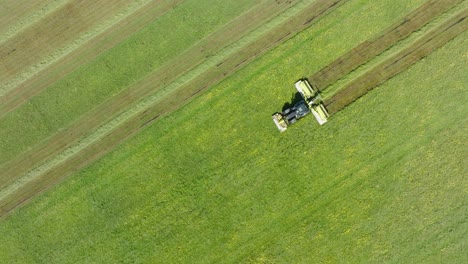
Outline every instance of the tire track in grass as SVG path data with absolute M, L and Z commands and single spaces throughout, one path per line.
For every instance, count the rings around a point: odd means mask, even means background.
M 92 0 L 83 0 L 78 2 L 72 2 L 53 12 L 19 34 L 0 45 L 0 97 L 4 95 L 25 81 L 49 67 L 98 35 L 104 32 L 151 1 L 152 0 L 142 0 L 129 3 L 124 0 L 108 0 L 96 2 Z
M 155 0 L 145 5 L 112 26 L 112 27 L 86 42 L 81 46 L 22 83 L 2 96 L 0 96 L 0 119 L 9 112 L 19 107 L 30 99 L 75 70 L 79 67 L 91 61 L 105 51 L 110 49 L 134 33 L 140 30 L 153 21 L 157 19 L 181 3 L 186 0 L 175 0 L 170 2 L 162 0 Z
M 363 64 L 364 64 L 402 40 L 406 38 L 419 29 L 454 6 L 464 1 L 462 0 L 432 0 L 427 2 L 381 33 L 379 36 L 372 40 L 366 41 L 356 47 L 347 53 L 341 56 L 333 62 L 308 78 L 318 89 L 323 90 L 333 83 L 339 80 Z
M 370 70 L 365 74 L 360 76 L 335 94 L 330 98 L 325 101 L 325 105 L 330 114 L 334 114 L 353 102 L 374 88 L 403 71 L 438 48 L 442 47 L 446 43 L 468 29 L 468 22 L 466 19 L 468 15 L 468 9 L 465 9 L 455 15 L 450 19 L 423 36 L 408 47 L 397 53 Z
M 120 122 L 101 127 L 101 134 L 96 137 L 90 136 L 91 142 L 76 149 L 70 148 L 58 156 L 61 161 L 56 163 L 50 162 L 45 164 L 37 170 L 23 176 L 24 181 L 20 181 L 3 190 L 0 201 L 0 216 L 4 215 L 42 191 L 57 183 L 72 172 L 84 167 L 100 157 L 153 121 L 172 112 L 191 101 L 194 97 L 234 72 L 260 55 L 278 45 L 310 25 L 335 8 L 343 4 L 347 0 L 318 0 L 303 7 L 290 17 L 283 20 L 279 25 L 239 48 L 234 47 L 227 58 L 222 56 L 209 62 L 211 66 L 182 83 L 174 85 L 176 89 L 169 91 L 161 96 L 156 96 L 148 102 L 143 102 L 140 110 L 137 105 L 137 110 L 127 112 L 128 116 L 122 113 Z

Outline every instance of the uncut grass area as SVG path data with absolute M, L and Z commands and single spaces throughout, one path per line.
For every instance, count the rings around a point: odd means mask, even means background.
M 0 220 L 0 261 L 73 263 L 94 261 L 111 263 L 118 259 L 124 262 L 189 263 L 337 263 L 359 263 L 374 262 L 397 263 L 465 263 L 468 259 L 464 249 L 468 240 L 466 214 L 468 208 L 466 170 L 468 120 L 466 116 L 468 50 L 466 32 L 443 47 L 333 116 L 327 124 L 320 128 L 310 115 L 280 135 L 270 117 L 273 112 L 279 110 L 293 92 L 294 74 L 301 78 L 298 69 L 307 66 L 308 62 L 293 40 L 264 56 L 175 113 L 155 123 L 105 157 L 7 217 Z

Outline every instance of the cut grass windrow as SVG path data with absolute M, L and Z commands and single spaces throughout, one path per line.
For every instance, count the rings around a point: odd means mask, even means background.
M 131 105 L 146 97 L 151 93 L 162 89 L 179 78 L 202 62 L 227 46 L 237 41 L 250 31 L 267 20 L 277 16 L 280 11 L 288 8 L 289 4 L 271 5 L 270 1 L 266 1 L 261 4 L 255 6 L 203 40 L 193 46 L 178 57 L 163 66 L 148 77 L 132 85 L 77 120 L 69 127 L 26 153 L 25 153 L 6 165 L 6 169 L 0 175 L 0 188 L 4 187 L 18 176 L 26 172 L 25 168 L 33 168 L 39 163 L 55 155 L 66 148 L 75 144 L 77 140 L 87 135 L 116 116 L 121 113 Z M 254 15 L 261 12 L 262 15 Z
M 334 114 L 348 105 L 374 88 L 403 71 L 416 62 L 429 54 L 436 49 L 441 47 L 446 43 L 455 37 L 468 29 L 468 22 L 466 18 L 468 15 L 468 8 L 458 13 L 438 27 L 423 36 L 418 40 L 409 46 L 378 65 L 353 81 L 343 88 L 330 98 L 324 102 L 330 114 Z
M 39 0 L 24 2 L 16 0 L 9 0 L 5 1 L 2 1 L 0 8 L 0 45 L 28 27 L 36 23 L 43 18 L 68 3 L 71 0 Z
M 14 37 L 5 42 L 0 45 L 0 96 L 4 96 L 8 92 L 27 80 L 55 63 L 97 36 L 110 29 L 114 24 L 118 23 L 150 2 L 152 0 L 144 0 L 132 2 L 131 4 L 124 0 L 109 0 L 96 2 L 91 0 L 86 0 L 78 2 L 72 2 L 65 5 Z
M 0 202 L 0 215 L 4 215 L 14 208 L 50 186 L 55 184 L 72 172 L 81 168 L 92 162 L 153 121 L 177 109 L 192 100 L 196 95 L 217 83 L 249 62 L 259 55 L 271 49 L 317 21 L 320 18 L 346 1 L 332 1 L 321 0 L 308 4 L 298 5 L 294 13 L 284 17 L 279 16 L 281 23 L 273 29 L 265 28 L 269 30 L 256 39 L 252 39 L 243 47 L 228 49 L 229 56 L 216 58 L 208 62 L 212 66 L 194 75 L 189 75 L 189 81 L 177 84 L 174 90 L 166 92 L 164 97 L 154 96 L 151 101 L 142 102 L 141 108 L 136 111 L 129 110 L 128 115 L 122 114 L 121 120 L 106 127 L 99 138 L 91 138 L 89 143 L 76 150 L 67 149 L 72 152 L 60 163 L 48 163 L 38 171 L 30 173 L 11 187 L 3 190 Z
M 356 68 L 372 59 L 422 27 L 431 21 L 457 4 L 464 1 L 460 0 L 431 0 L 415 10 L 393 25 L 383 32 L 373 40 L 366 41 L 356 47 L 319 71 L 309 77 L 310 81 L 321 90 L 325 90 L 330 85 L 345 76 Z
M 135 32 L 139 31 L 153 21 L 157 19 L 185 0 L 176 0 L 168 2 L 161 0 L 152 1 L 140 8 L 117 23 L 107 30 L 99 34 L 51 65 L 20 84 L 0 97 L 0 119 L 9 112 L 20 106 L 34 96 L 75 70 L 80 66 L 85 64 L 91 61 L 104 52 L 112 48 Z
M 465 1 L 455 6 L 446 12 L 436 18 L 406 38 L 400 41 L 391 47 L 355 69 L 348 74 L 329 86 L 324 90 L 322 90 L 322 98 L 327 99 L 333 95 L 342 88 L 348 85 L 356 79 L 365 74 L 384 61 L 404 49 L 408 47 L 418 40 L 423 36 L 438 26 L 450 19 L 455 15 L 466 8 L 468 8 L 468 2 Z
M 223 0 L 186 0 L 175 8 L 139 31 L 133 34 L 111 49 L 101 54 L 95 59 L 77 69 L 68 75 L 54 83 L 19 107 L 0 118 L 0 140 L 2 147 L 0 154 L 0 161 L 2 165 L 69 126 L 75 121 L 121 91 L 143 79 L 228 22 L 258 3 L 247 0 L 241 0 L 229 3 L 229 8 L 220 8 L 227 5 Z M 175 24 L 180 25 L 174 29 Z M 217 15 L 212 17 L 213 12 Z

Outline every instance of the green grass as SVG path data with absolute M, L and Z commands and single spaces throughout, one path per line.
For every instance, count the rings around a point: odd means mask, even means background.
M 319 51 L 318 40 L 327 41 L 323 35 L 342 26 L 337 25 L 319 33 L 317 27 L 307 30 L 226 80 L 184 108 L 151 126 L 110 154 L 0 222 L 0 260 L 18 262 L 113 262 L 117 259 L 127 262 L 181 263 L 220 262 L 234 263 L 247 262 L 319 263 L 323 262 L 462 263 L 468 259 L 463 250 L 468 239 L 466 218 L 468 185 L 463 179 L 466 172 L 464 161 L 468 155 L 465 147 L 467 126 L 466 108 L 468 77 L 465 73 L 468 58 L 465 33 L 422 61 L 370 93 L 336 115 L 324 127 L 319 127 L 310 116 L 280 135 L 270 118 L 271 113 L 279 109 L 292 92 L 298 73 L 310 74 L 310 67 L 318 67 L 340 54 L 324 55 L 329 49 Z M 312 65 L 308 62 L 317 57 L 322 58 Z M 345 7 L 358 6 L 356 1 Z M 322 27 L 329 25 L 324 18 Z
M 0 164 L 4 163 L 35 144 L 54 134 L 91 109 L 156 69 L 231 19 L 255 4 L 249 0 L 233 1 L 228 4 L 222 0 L 189 0 L 180 5 L 115 47 L 88 64 L 81 67 L 17 109 L 9 113 L 0 120 L 0 145 L 3 149 L 0 153 Z
M 400 41 L 377 56 L 357 68 L 343 78 L 334 83 L 325 89 L 321 96 L 325 99 L 332 96 L 339 90 L 352 82 L 356 79 L 365 74 L 381 63 L 386 60 L 408 47 L 426 34 L 435 29 L 436 27 L 441 25 L 453 16 L 460 12 L 468 7 L 468 2 L 463 2 L 450 9 L 440 16 L 434 19 L 430 22 L 412 34 L 408 37 Z
M 223 0 L 212 1 L 206 0 L 214 5 L 207 8 L 199 1 L 189 1 L 130 38 L 118 46 L 101 56 L 91 63 L 84 66 L 49 88 L 0 120 L 0 164 L 5 163 L 24 151 L 54 134 L 103 101 L 155 69 L 193 43 L 234 15 L 234 10 L 247 8 L 246 1 L 236 1 L 237 9 L 224 10 L 220 13 L 225 15 L 224 20 L 218 22 L 218 17 L 207 17 L 208 12 L 219 9 L 218 5 L 222 5 Z M 295 57 L 290 57 L 291 67 L 287 72 L 288 76 L 280 81 L 277 86 L 283 87 L 289 84 L 291 79 L 296 79 L 316 71 L 361 42 L 376 35 L 386 27 L 423 3 L 423 0 L 407 2 L 396 5 L 390 0 L 381 1 L 369 4 L 367 0 L 355 0 L 347 3 L 329 16 L 322 19 L 305 34 L 298 35 L 295 41 L 285 45 L 284 49 L 295 50 Z M 183 19 L 193 19 L 185 22 L 193 25 L 172 30 L 172 24 Z M 310 63 L 295 63 L 293 59 L 307 59 Z M 285 59 L 285 52 L 279 51 L 276 59 Z M 189 11 L 200 15 L 188 16 Z M 192 27 L 198 30 L 193 32 Z M 289 90 L 284 90 L 287 95 Z M 284 94 L 280 98 L 284 98 Z
M 136 104 L 135 104 L 127 111 L 125 111 L 112 120 L 86 136 L 81 138 L 79 143 L 70 148 L 65 151 L 60 153 L 37 168 L 35 168 L 24 175 L 20 175 L 20 180 L 9 185 L 0 192 L 0 200 L 5 196 L 10 194 L 19 188 L 25 183 L 32 180 L 46 170 L 76 154 L 77 152 L 98 141 L 103 137 L 125 121 L 133 118 L 136 113 L 141 112 L 150 106 L 162 101 L 167 94 L 175 91 L 195 78 L 204 72 L 214 67 L 250 43 L 254 42 L 267 31 L 274 31 L 276 26 L 286 21 L 300 11 L 306 6 L 311 4 L 313 1 L 304 1 L 291 6 L 277 17 L 263 24 L 245 36 L 239 41 L 234 43 L 223 49 L 204 61 L 169 85 L 151 95 L 146 97 Z M 180 57 L 176 60 L 180 61 Z

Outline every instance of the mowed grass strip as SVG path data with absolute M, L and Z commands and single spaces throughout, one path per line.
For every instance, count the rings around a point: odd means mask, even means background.
M 128 2 L 121 0 L 111 0 L 101 1 L 97 3 L 85 0 L 86 1 L 72 2 L 68 3 L 59 9 L 50 14 L 23 31 L 16 35 L 11 39 L 0 45 L 0 84 L 2 86 L 14 77 L 19 75 L 30 67 L 43 61 L 49 56 L 72 41 L 85 32 L 90 30 L 128 6 Z
M 128 106 L 146 98 L 152 93 L 162 89 L 185 73 L 215 54 L 227 46 L 232 44 L 248 33 L 292 6 L 291 1 L 280 4 L 271 5 L 271 2 L 267 1 L 245 12 L 190 48 L 143 80 L 138 82 L 119 93 L 76 121 L 69 127 L 41 144 L 21 155 L 5 166 L 0 178 L 0 186 L 4 187 L 12 182 L 45 160 L 58 154 L 78 141 L 83 142 L 82 137 L 101 126 L 117 115 L 122 113 Z M 257 15 L 260 11 L 263 15 Z
M 76 115 L 92 109 L 93 101 L 104 100 L 105 96 L 101 94 L 112 88 L 116 89 L 115 85 L 116 79 L 112 84 L 98 78 L 95 73 L 102 71 L 106 72 L 106 68 L 100 60 L 98 67 L 76 73 L 68 79 L 72 83 L 68 85 L 63 81 L 55 85 L 46 93 L 11 113 L 5 118 L 0 121 L 3 137 L 2 147 L 5 151 L 0 154 L 0 164 L 6 162 L 44 138 L 56 131 L 58 127 L 66 126 Z M 423 2 L 417 1 L 396 6 L 390 2 L 381 2 L 377 5 L 368 6 L 365 0 L 351 2 L 333 17 L 325 17 L 323 23 L 311 30 L 310 37 L 306 37 L 301 46 L 297 46 L 305 52 L 316 55 L 307 66 L 298 70 L 291 78 L 298 78 L 303 74 L 297 74 L 297 72 L 312 72 L 319 69 L 354 46 L 368 38 L 378 34 L 379 30 L 386 27 Z M 87 80 L 79 77 L 88 74 L 96 80 L 91 83 L 83 83 Z M 128 65 L 128 62 L 122 64 L 120 59 L 111 68 L 115 69 Z M 332 41 L 339 35 L 346 36 L 346 41 Z M 90 93 L 91 87 L 99 87 L 99 93 Z M 278 86 L 287 86 L 289 82 L 279 80 Z M 143 58 L 150 58 L 157 53 L 153 50 Z M 118 79 L 131 76 L 116 72 Z M 83 102 L 76 102 L 80 109 L 72 107 L 79 98 L 83 98 Z M 289 91 L 285 89 L 282 97 L 289 96 Z M 343 25 L 336 27 L 336 21 L 343 21 Z M 362 34 L 352 34 L 353 30 L 359 30 Z M 142 43 L 133 43 L 144 50 Z M 55 103 L 47 102 L 49 98 L 54 98 Z M 371 28 L 367 25 L 370 21 L 374 21 Z M 16 131 L 24 131 L 20 137 Z M 381 15 L 385 19 L 376 19 Z M 151 43 L 143 46 L 152 47 Z M 356 23 L 356 21 L 363 21 L 363 23 Z M 72 84 L 76 88 L 71 90 Z M 151 60 L 146 63 L 155 63 Z M 153 34 L 152 37 L 159 35 Z
M 349 34 L 351 33 L 341 26 L 340 25 L 338 32 L 336 31 L 337 27 L 333 28 L 334 23 L 334 19 L 327 16 L 325 18 L 326 22 L 317 29 L 311 28 L 309 34 L 312 34 L 305 39 L 302 39 L 302 44 L 295 46 L 295 50 L 298 47 L 310 47 L 310 41 L 319 40 L 329 44 L 329 40 L 319 34 L 323 33 L 321 27 L 328 27 L 327 33 L 334 32 L 338 35 Z M 368 16 L 368 8 L 363 8 L 363 2 L 351 2 L 346 8 L 347 12 L 340 12 L 338 17 L 341 22 L 341 16 L 346 25 L 350 25 L 351 21 L 355 21 L 356 16 L 362 18 L 363 16 L 362 12 L 366 15 L 369 20 L 373 18 Z M 351 43 L 362 42 L 357 36 L 363 37 L 369 34 L 373 34 L 372 31 L 367 31 L 367 23 L 365 20 L 361 20 L 363 25 L 355 24 L 351 27 L 359 27 L 366 28 L 366 34 L 362 34 L 358 35 L 352 34 L 347 38 Z M 398 17 L 394 17 L 393 14 L 399 14 L 403 15 L 405 13 L 394 9 L 388 9 L 388 6 L 394 6 L 390 3 L 386 3 L 382 2 L 381 8 L 384 10 L 383 15 L 389 18 L 399 19 Z M 312 52 L 309 54 L 314 54 L 314 58 L 308 59 L 314 63 L 306 65 L 311 66 L 320 67 L 321 63 L 323 65 L 326 63 L 322 62 L 318 63 L 315 55 L 318 53 Z M 277 80 L 274 82 L 281 83 L 281 81 L 286 88 L 290 83 L 283 80 Z M 151 112 L 148 111 L 143 114 L 149 117 L 147 120 L 151 120 L 155 116 L 151 116 Z M 297 74 L 297 70 L 288 72 L 294 74 L 289 77 L 291 78 L 296 78 Z M 402 5 L 398 7 L 403 11 L 406 8 L 411 8 L 411 5 L 408 6 Z M 412 3 L 413 9 L 419 3 Z M 385 23 L 381 23 L 380 26 L 385 27 Z M 328 54 L 331 56 L 337 55 L 333 53 Z M 379 17 L 383 14 L 381 13 L 375 16 Z M 288 93 L 289 89 L 283 89 Z M 374 23 L 374 25 L 379 25 L 378 23 Z M 344 44 L 341 42 L 337 43 L 338 44 Z M 283 97 L 280 101 L 284 101 Z M 350 22 L 346 23 L 347 19 Z M 320 48 L 320 45 L 316 46 Z M 321 56 L 321 53 L 317 54 Z M 330 61 L 330 58 L 326 59 Z M 296 72 L 296 75 L 293 73 Z M 307 45 L 303 44 L 307 43 Z
M 144 0 L 131 2 L 120 0 L 108 0 L 97 3 L 85 0 L 86 1 L 72 2 L 65 5 L 60 9 L 45 17 L 13 38 L 0 45 L 0 56 L 2 59 L 0 77 L 0 96 L 14 89 L 23 82 L 50 66 L 97 35 L 105 31 L 124 18 L 149 2 L 151 0 Z
M 39 261 L 64 263 L 132 261 L 173 263 L 262 262 L 287 263 L 354 262 L 424 263 L 433 261 L 463 263 L 466 258 L 463 248 L 466 238 L 466 185 L 462 160 L 468 154 L 465 146 L 467 125 L 465 100 L 460 94 L 466 95 L 466 57 L 455 55 L 465 53 L 466 33 L 443 47 L 339 113 L 325 126 L 319 127 L 312 118 L 307 118 L 280 136 L 271 120 L 269 111 L 283 87 L 267 87 L 263 85 L 274 72 L 279 80 L 287 79 L 295 64 L 302 63 L 298 68 L 307 66 L 308 57 L 294 49 L 293 41 L 259 59 L 175 113 L 155 123 L 104 158 L 0 222 L 1 238 L 0 258 L 20 263 Z M 289 61 L 285 52 L 292 57 L 300 56 L 307 61 Z M 452 78 L 446 78 L 446 70 L 450 70 Z
M 390 58 L 416 42 L 423 36 L 442 24 L 460 12 L 468 7 L 468 2 L 465 1 L 451 8 L 422 27 L 409 36 L 390 47 L 386 50 L 370 60 L 356 68 L 348 74 L 344 76 L 333 84 L 328 86 L 325 90 L 322 90 L 322 97 L 326 100 L 338 91 L 369 71 L 386 60 Z
M 25 104 L 4 116 L 0 121 L 0 144 L 2 148 L 0 155 L 0 165 L 12 159 L 25 150 L 46 139 L 67 126 L 80 116 L 91 110 L 126 87 L 139 80 L 168 61 L 176 57 L 182 52 L 230 20 L 255 4 L 247 0 L 231 2 L 227 7 L 225 2 L 220 0 L 212 1 L 203 1 L 189 0 L 178 6 L 159 19 L 109 51 L 104 53 L 91 63 L 81 67 L 40 94 L 32 98 Z
M 52 12 L 66 4 L 69 0 L 42 0 L 30 1 L 27 3 L 15 0 L 5 0 L 0 3 L 0 43 L 4 42 L 24 29 L 38 21 Z
M 399 21 L 387 29 L 382 31 L 381 34 L 374 39 L 365 41 L 319 71 L 307 78 L 319 89 L 324 90 L 330 85 L 345 76 L 349 73 L 391 47 L 400 41 L 404 39 L 428 23 L 454 6 L 462 2 L 461 0 L 447 0 L 443 1 L 435 0 L 431 0 L 404 17 Z
M 325 105 L 331 115 L 345 107 L 372 89 L 408 68 L 410 65 L 423 58 L 436 49 L 441 47 L 447 42 L 468 29 L 468 20 L 466 19 L 468 15 L 468 7 L 453 16 L 442 24 L 429 32 L 408 47 L 387 59 L 364 74 L 360 76 L 349 84 L 344 87 L 331 97 L 325 101 Z
M 71 172 L 90 163 L 110 150 L 116 145 L 149 123 L 160 117 L 169 113 L 187 103 L 197 94 L 221 80 L 261 54 L 277 45 L 295 33 L 302 30 L 339 6 L 340 2 L 317 1 L 310 3 L 306 2 L 293 8 L 293 15 L 281 14 L 286 18 L 279 21 L 279 25 L 273 26 L 264 33 L 264 29 L 259 29 L 260 33 L 254 32 L 250 42 L 239 48 L 234 47 L 234 51 L 229 51 L 226 58 L 220 57 L 218 62 L 213 61 L 211 66 L 201 66 L 200 70 L 196 69 L 197 73 L 188 74 L 196 77 L 183 76 L 183 80 L 190 79 L 180 84 L 176 83 L 174 88 L 163 96 L 156 95 L 155 99 L 151 99 L 138 105 L 136 110 L 132 109 L 126 113 L 102 127 L 94 134 L 85 139 L 81 139 L 77 147 L 73 147 L 62 153 L 52 153 L 59 157 L 25 175 L 18 174 L 26 171 L 24 167 L 36 158 L 43 158 L 44 153 L 56 148 L 61 151 L 65 149 L 62 146 L 77 139 L 70 139 L 70 134 L 80 131 L 85 134 L 89 129 L 84 126 L 82 122 L 76 122 L 79 127 L 73 128 L 60 135 L 63 141 L 54 142 L 44 146 L 42 151 L 27 155 L 21 163 L 10 165 L 4 171 L 3 186 L 10 184 L 0 194 L 1 203 L 0 208 L 6 213 L 19 204 L 58 181 Z M 117 108 L 126 102 L 116 103 L 113 99 L 111 103 Z M 154 78 L 158 78 L 157 74 L 145 82 L 154 83 Z M 98 114 L 93 114 L 88 119 L 103 115 L 102 111 Z M 100 111 L 109 110 L 108 105 Z M 128 100 L 128 95 L 122 98 Z M 18 182 L 11 182 L 19 178 Z M 135 95 L 132 89 L 132 97 Z M 8 175 L 19 175 L 17 177 Z M 252 10 L 254 14 L 257 10 Z
M 136 32 L 140 30 L 170 10 L 185 0 L 170 1 L 158 0 L 156 1 L 151 1 L 121 20 L 111 27 L 74 50 L 56 62 L 20 84 L 15 88 L 0 97 L 0 118 L 29 100 L 29 99 L 43 91 L 45 89 L 66 76 L 83 65 L 90 62 L 104 52 L 112 48 Z

